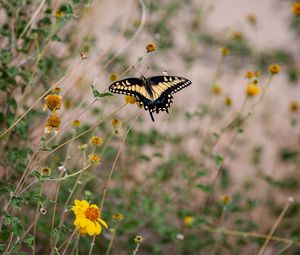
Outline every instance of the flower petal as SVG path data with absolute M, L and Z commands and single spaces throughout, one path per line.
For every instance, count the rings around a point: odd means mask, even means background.
M 99 218 L 100 219 L 98 219 L 101 224 L 107 229 L 108 229 L 108 227 L 107 223 L 103 220 Z

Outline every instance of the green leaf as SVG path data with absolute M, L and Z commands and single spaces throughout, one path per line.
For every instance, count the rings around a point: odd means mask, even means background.
M 13 196 L 11 202 L 12 206 L 16 209 L 21 210 L 22 206 L 24 202 L 24 199 L 20 197 Z
M 15 235 L 20 236 L 24 231 L 23 227 L 20 221 L 17 217 L 12 217 L 12 230 Z
M 206 193 L 211 193 L 212 191 L 211 187 L 207 185 L 201 184 L 197 184 L 196 187 Z
M 214 154 L 213 156 L 212 154 L 212 158 L 215 162 L 217 166 L 221 166 L 223 162 L 223 157 L 222 156 L 218 154 Z
M 57 41 L 61 42 L 62 40 L 58 35 L 54 34 L 52 37 L 52 41 Z
M 39 179 L 41 178 L 41 173 L 39 171 L 35 170 L 31 172 L 31 174 Z
M 104 92 L 102 93 L 95 89 L 93 85 L 91 85 L 92 89 L 93 96 L 98 99 L 99 98 L 101 98 L 109 96 L 113 96 L 114 95 L 108 92 Z
M 31 234 L 27 234 L 26 237 L 25 237 L 23 242 L 29 247 L 33 247 L 33 240 L 34 240 L 32 235 Z

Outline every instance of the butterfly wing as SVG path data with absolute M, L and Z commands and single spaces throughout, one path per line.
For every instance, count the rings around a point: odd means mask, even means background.
M 137 97 L 140 95 L 142 95 L 147 96 L 147 92 L 144 87 L 143 80 L 138 78 L 127 78 L 129 79 L 125 79 L 117 81 L 113 83 L 109 86 L 109 91 L 114 93 L 123 94 L 131 96 Z

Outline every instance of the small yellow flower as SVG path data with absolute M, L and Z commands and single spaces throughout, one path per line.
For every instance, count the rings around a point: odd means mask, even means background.
M 59 117 L 57 115 L 53 114 L 47 119 L 47 122 L 45 128 L 45 133 L 50 133 L 52 129 L 55 129 L 55 131 L 58 131 L 60 128 L 61 121 Z
M 292 13 L 296 15 L 296 16 L 300 16 L 300 2 L 294 2 L 292 6 Z
M 72 207 L 72 211 L 74 212 L 76 219 L 75 217 L 74 225 L 76 226 L 76 230 L 78 231 L 80 235 L 84 235 L 88 234 L 90 236 L 98 235 L 100 234 L 102 230 L 102 226 L 103 226 L 108 229 L 108 226 L 106 222 L 100 218 L 100 210 L 98 206 L 94 204 L 90 204 L 85 200 L 75 200 L 74 202 L 74 206 Z
M 260 77 L 260 72 L 259 71 L 255 71 L 254 74 L 255 77 L 258 78 Z
M 299 106 L 298 102 L 294 101 L 293 100 L 290 104 L 290 108 L 289 106 L 291 112 L 295 113 L 298 112 L 299 108 Z
M 110 73 L 109 80 L 112 81 L 116 81 L 118 79 L 118 75 L 116 73 L 112 73 L 111 75 Z
M 45 176 L 50 176 L 51 172 L 51 168 L 50 168 L 46 166 L 45 166 L 40 169 L 40 173 Z
M 224 104 L 229 107 L 230 106 L 232 105 L 232 99 L 229 97 L 225 97 L 224 100 Z
M 269 66 L 269 72 L 273 75 L 280 73 L 281 69 L 280 65 L 276 64 L 273 64 Z
M 124 219 L 124 215 L 120 213 L 115 213 L 117 214 L 113 214 L 113 219 L 118 222 L 122 221 Z
M 119 119 L 115 118 L 113 119 L 112 119 L 111 123 L 113 127 L 117 127 L 121 125 L 122 123 Z
M 153 43 L 149 43 L 146 47 L 147 53 L 152 52 L 156 50 L 156 45 Z
M 70 109 L 73 105 L 73 103 L 71 99 L 69 98 L 68 98 L 64 100 L 64 108 L 66 109 Z
M 99 165 L 101 160 L 101 157 L 93 153 L 89 155 L 89 158 L 91 162 L 92 163 L 96 165 Z
M 139 244 L 143 242 L 144 238 L 141 236 L 139 235 L 135 237 L 134 241 Z
M 79 127 L 81 124 L 81 122 L 77 119 L 73 121 L 72 124 L 73 127 Z
M 217 84 L 213 85 L 213 86 L 211 90 L 214 95 L 220 95 L 222 91 L 222 89 L 220 85 Z
M 257 19 L 255 15 L 251 14 L 249 14 L 249 16 L 248 14 L 246 18 L 248 22 L 252 25 L 256 25 L 257 23 Z
M 101 145 L 103 142 L 103 141 L 102 137 L 98 136 L 92 136 L 91 140 L 90 141 L 92 145 L 97 146 Z
M 55 11 L 54 15 L 56 18 L 60 18 L 64 16 L 64 13 L 62 11 L 58 10 L 56 11 Z
M 44 110 L 48 109 L 47 108 L 51 111 L 55 111 L 59 109 L 60 109 L 61 105 L 61 98 L 62 100 L 61 96 L 59 96 L 55 94 L 49 94 L 49 95 L 45 97 L 45 101 Z
M 227 195 L 226 195 L 222 196 L 221 200 L 222 198 L 222 202 L 225 206 L 226 205 L 230 203 L 232 199 L 231 196 Z
M 126 95 L 125 98 L 125 102 L 131 104 L 137 103 L 136 102 L 136 98 L 132 96 Z
M 60 94 L 62 90 L 60 87 L 55 87 L 57 88 L 54 88 L 53 92 L 57 94 Z
M 141 19 L 139 18 L 138 18 L 134 20 L 133 23 L 135 27 L 139 27 L 141 23 Z
M 243 38 L 243 34 L 242 33 L 237 31 L 238 32 L 234 32 L 232 35 L 232 39 L 239 41 L 241 41 Z
M 249 79 L 253 78 L 255 74 L 251 71 L 247 71 L 245 74 L 245 78 Z
M 219 50 L 221 51 L 221 55 L 224 57 L 228 56 L 230 52 L 230 49 L 226 47 L 223 47 Z
M 259 94 L 261 90 L 260 87 L 255 84 L 251 83 L 249 84 L 248 84 L 246 88 L 246 92 L 249 97 L 253 97 Z
M 191 226 L 194 222 L 194 218 L 191 216 L 185 216 L 183 220 L 183 225 L 186 226 Z

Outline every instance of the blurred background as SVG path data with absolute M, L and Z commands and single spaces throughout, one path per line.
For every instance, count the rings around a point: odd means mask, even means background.
M 62 104 L 59 110 L 60 130 L 39 152 L 33 163 L 28 163 L 36 147 L 48 139 L 43 134 L 49 113 L 43 111 L 43 98 L 33 108 L 1 143 L 0 173 L 2 189 L 8 191 L 7 184 L 15 185 L 27 166 L 33 171 L 48 165 L 52 170 L 51 176 L 55 178 L 60 174 L 57 168 L 63 163 L 70 173 L 77 171 L 82 164 L 82 144 L 88 144 L 92 134 L 103 137 L 100 166 L 94 167 L 82 178 L 77 192 L 72 193 L 72 199 L 85 199 L 99 205 L 105 184 L 120 146 L 122 146 L 101 216 L 108 222 L 110 230 L 105 230 L 96 240 L 93 254 L 104 253 L 114 237 L 110 254 L 129 254 L 135 247 L 134 236 L 141 235 L 144 239 L 139 249 L 140 254 L 300 254 L 299 193 L 299 154 L 300 144 L 299 119 L 300 88 L 299 83 L 300 61 L 300 3 L 288 0 L 242 1 L 161 0 L 59 1 L 4 1 L 0 2 L 1 47 L 0 84 L 1 130 L 5 130 L 45 92 L 58 82 Z M 124 103 L 124 96 L 117 95 L 94 99 L 91 84 L 100 92 L 106 91 L 109 85 L 116 80 L 131 77 L 163 75 L 162 72 L 191 79 L 192 85 L 174 95 L 169 114 L 162 112 L 155 116 L 155 122 L 151 121 L 149 114 L 134 105 L 127 105 L 112 116 L 123 124 L 117 127 L 105 118 Z M 42 191 L 48 211 L 35 229 L 35 252 L 42 255 L 49 251 L 48 243 L 53 205 L 58 184 L 49 181 Z M 71 202 L 66 213 L 61 210 L 76 179 L 61 182 L 57 202 L 57 223 L 61 214 L 65 214 L 64 233 L 66 237 L 72 233 L 74 217 L 71 212 Z M 33 185 L 21 195 L 29 214 L 24 218 L 16 208 L 9 212 L 18 216 L 24 226 L 33 220 L 37 201 L 32 201 L 32 194 L 40 192 L 39 183 Z M 70 254 L 87 254 L 91 238 L 87 236 L 70 241 Z M 49 154 L 59 145 L 96 124 L 97 128 Z M 256 95 L 249 92 L 249 84 L 257 85 L 261 91 Z M 124 214 L 124 220 L 116 223 L 111 216 L 116 213 Z M 157 50 L 147 53 L 145 48 L 151 42 Z M 274 63 L 281 69 L 273 74 L 269 67 Z M 20 249 L 30 255 L 31 248 L 22 245 Z M 80 128 L 69 125 L 76 119 L 80 121 Z M 3 192 L 2 200 L 7 203 L 7 193 Z M 276 232 L 267 237 L 274 225 Z M 5 243 L 9 239 L 2 235 L 1 240 Z M 27 181 L 32 182 L 35 177 L 31 176 Z M 131 124 L 139 113 L 137 121 Z M 124 145 L 121 140 L 126 137 Z

